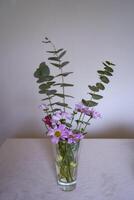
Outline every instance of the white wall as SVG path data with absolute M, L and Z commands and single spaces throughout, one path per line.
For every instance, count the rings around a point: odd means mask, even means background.
M 70 103 L 73 105 L 83 97 L 85 97 L 88 90 L 87 85 L 96 83 L 97 79 L 96 71 L 101 67 L 101 62 L 107 59 L 111 60 L 117 64 L 114 76 L 111 82 L 103 93 L 104 98 L 96 109 L 102 113 L 103 118 L 92 123 L 88 130 L 91 137 L 133 137 L 134 123 L 134 99 L 133 88 L 134 82 L 133 78 L 134 70 L 134 27 L 133 23 L 134 19 L 134 0 L 42 0 L 1 0 L 0 3 L 0 90 L 0 130 L 1 142 L 7 137 L 17 136 L 18 137 L 39 137 L 43 135 L 44 127 L 41 121 L 43 114 L 38 108 L 42 96 L 38 94 L 38 88 L 35 80 L 33 76 L 33 72 L 40 62 L 46 60 L 46 56 L 45 52 L 46 48 L 41 42 L 45 35 L 49 36 L 55 43 L 57 47 L 62 47 L 68 50 L 66 58 L 71 62 L 66 71 L 75 71 L 74 75 L 70 76 L 70 80 L 75 83 L 75 87 L 69 91 L 77 98 Z

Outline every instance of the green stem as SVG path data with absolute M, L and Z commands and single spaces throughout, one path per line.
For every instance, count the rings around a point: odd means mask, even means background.
M 87 123 L 89 123 L 89 122 L 92 118 L 91 116 L 87 121 Z M 83 130 L 83 132 L 84 132 L 88 124 L 87 124 L 86 124 Z
M 81 121 L 83 122 L 80 122 L 79 128 L 79 132 L 80 130 L 84 120 L 85 114 L 84 114 Z
M 74 119 L 75 112 L 74 114 L 73 112 L 72 117 L 72 118 L 70 123 L 71 127 Z
M 80 122 L 79 122 L 81 118 L 83 113 L 81 113 L 79 117 L 78 122 L 76 127 L 76 131 L 77 130 Z
M 67 142 L 63 143 L 63 144 L 59 142 L 58 146 L 59 150 L 58 152 L 63 158 L 61 162 L 59 168 L 60 166 L 60 170 L 59 170 L 60 172 L 59 177 L 63 178 L 61 177 L 64 177 L 65 178 L 67 182 L 72 182 L 73 180 L 73 173 L 72 175 L 70 164 L 72 160 L 72 158 L 70 158 L 70 155 L 74 154 L 73 153 L 71 149 L 70 143 L 69 145 Z
M 69 157 L 70 149 L 69 150 L 70 146 L 68 146 L 67 142 L 66 144 L 66 154 L 67 158 L 65 159 L 67 159 L 68 173 L 69 177 L 68 178 L 71 182 L 73 180 L 70 167 L 70 161 Z

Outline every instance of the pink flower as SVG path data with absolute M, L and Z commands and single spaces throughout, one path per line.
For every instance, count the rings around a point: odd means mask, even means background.
M 84 103 L 77 103 L 79 104 L 75 104 L 75 110 L 82 113 L 86 113 L 88 111 L 88 107 L 84 105 L 82 104 Z
M 48 116 L 45 116 L 42 120 L 44 123 L 50 127 L 52 127 L 52 119 L 51 115 L 46 115 Z
M 69 144 L 78 142 L 79 141 L 84 138 L 84 135 L 80 133 L 73 133 L 71 130 L 68 135 L 68 142 Z
M 49 129 L 48 134 L 50 137 L 51 135 L 51 139 L 52 143 L 56 143 L 57 144 L 58 143 L 60 139 L 65 140 L 67 137 L 66 129 L 65 125 L 61 124 L 60 125 L 52 129 L 52 128 Z
M 52 117 L 52 122 L 55 124 L 60 124 L 61 122 L 61 120 L 66 120 L 64 121 L 69 120 L 71 119 L 71 114 L 67 113 L 68 112 L 57 111 Z
M 92 108 L 93 109 L 89 109 L 85 114 L 92 117 L 92 118 L 96 119 L 101 117 L 101 114 L 100 113 L 96 111 Z

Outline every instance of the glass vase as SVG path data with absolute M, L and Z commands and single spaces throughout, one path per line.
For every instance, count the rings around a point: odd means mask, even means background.
M 59 141 L 57 144 L 56 143 L 54 148 L 55 156 L 56 171 L 57 177 L 57 182 L 60 188 L 64 191 L 69 191 L 74 190 L 76 186 L 77 174 L 78 165 L 79 151 L 80 142 L 72 143 L 70 144 L 66 142 L 68 141 Z

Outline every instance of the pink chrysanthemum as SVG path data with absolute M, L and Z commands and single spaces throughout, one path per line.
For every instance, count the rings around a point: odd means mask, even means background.
M 89 116 L 90 116 L 95 119 L 100 118 L 101 118 L 101 114 L 93 109 L 90 109 L 86 111 L 88 112 L 84 113 Z
M 88 107 L 86 106 L 82 103 L 77 103 L 79 104 L 75 104 L 75 110 L 82 113 L 86 113 L 88 111 Z
M 67 113 L 68 112 L 57 111 L 52 117 L 52 123 L 55 124 L 60 124 L 61 122 L 61 120 L 65 120 L 66 121 L 71 119 L 71 114 Z
M 53 128 L 49 129 L 48 134 L 50 137 L 51 135 L 51 139 L 52 143 L 58 143 L 60 139 L 65 140 L 67 137 L 66 129 L 65 125 L 61 124 L 60 125 L 52 129 Z
M 69 144 L 78 142 L 80 140 L 84 138 L 83 134 L 81 133 L 74 133 L 71 131 L 69 131 L 68 134 L 68 139 L 67 139 Z

